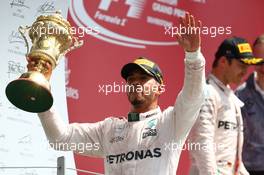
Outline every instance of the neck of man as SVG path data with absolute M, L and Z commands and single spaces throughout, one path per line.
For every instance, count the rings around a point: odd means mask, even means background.
M 158 106 L 158 104 L 156 103 L 152 103 L 151 105 L 147 105 L 147 106 L 143 104 L 141 105 L 133 106 L 132 104 L 130 112 L 140 113 L 144 113 L 157 108 Z
M 223 75 L 223 71 L 216 68 L 215 67 L 212 71 L 212 74 L 220 81 L 221 81 L 226 87 L 229 83 L 224 74 Z

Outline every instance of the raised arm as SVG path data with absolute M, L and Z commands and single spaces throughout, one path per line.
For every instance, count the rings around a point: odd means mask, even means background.
M 203 56 L 200 51 L 201 39 L 200 33 L 197 29 L 201 27 L 201 22 L 199 21 L 197 22 L 193 16 L 188 13 L 187 12 L 185 18 L 180 18 L 180 25 L 187 28 L 190 27 L 194 30 L 196 27 L 196 32 L 192 32 L 183 34 L 177 34 L 177 38 L 180 45 L 184 48 L 185 52 L 185 68 L 184 83 L 183 87 L 176 100 L 174 107 L 174 112 L 176 119 L 175 118 L 176 128 L 175 126 L 176 132 L 176 139 L 185 140 L 187 135 L 194 123 L 198 115 L 200 108 L 204 101 L 205 87 L 205 60 Z
M 52 148 L 62 151 L 73 151 L 76 153 L 85 154 L 90 156 L 99 157 L 103 157 L 104 155 L 102 137 L 102 129 L 105 121 L 94 123 L 74 123 L 68 124 L 64 123 L 58 114 L 52 107 L 51 109 L 45 112 L 38 114 L 42 125 L 46 135 Z
M 103 157 L 102 131 L 102 128 L 105 121 L 94 123 L 89 123 L 81 124 L 77 123 L 67 124 L 63 122 L 63 121 L 53 108 L 45 112 L 38 114 L 42 125 L 46 135 L 52 148 L 57 150 L 66 151 L 70 150 L 78 153 L 90 155 L 90 156 Z M 37 62 L 28 58 L 28 64 L 27 66 L 29 71 L 37 71 Z M 47 71 L 43 73 L 47 79 L 50 79 L 52 68 L 48 62 L 44 65 Z

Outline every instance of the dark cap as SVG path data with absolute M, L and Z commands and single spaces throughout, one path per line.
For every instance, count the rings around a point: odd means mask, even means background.
M 222 56 L 224 56 L 228 58 L 229 59 L 237 59 L 243 63 L 245 64 L 252 65 L 258 64 L 262 62 L 264 60 L 260 58 L 255 58 L 254 56 L 250 45 L 245 39 L 237 37 L 233 37 L 224 40 L 219 47 L 216 53 L 215 52 L 215 57 L 218 58 Z
M 161 71 L 158 65 L 155 63 L 146 58 L 142 57 L 140 57 L 136 59 L 131 63 L 127 63 L 129 64 L 124 65 L 121 71 L 121 75 L 126 81 L 127 79 L 127 77 L 134 71 L 139 69 L 142 70 L 149 75 L 153 77 L 161 84 L 163 84 L 163 76 Z

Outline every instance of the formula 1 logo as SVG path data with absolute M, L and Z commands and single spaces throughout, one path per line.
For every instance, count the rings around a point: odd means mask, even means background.
M 129 8 L 126 16 L 128 17 L 135 18 L 140 18 L 141 13 L 142 13 L 145 2 L 145 0 L 126 0 L 125 3 L 125 4 L 129 6 Z M 117 2 L 120 0 L 101 0 L 100 4 L 99 5 L 99 9 L 107 11 L 109 10 L 110 6 L 113 2 Z
M 103 41 L 118 45 L 127 47 L 140 48 L 145 48 L 148 46 L 170 46 L 179 44 L 172 38 L 168 38 L 164 33 L 164 26 L 173 26 L 179 16 L 185 16 L 185 11 L 177 8 L 178 0 L 70 0 L 70 14 L 73 20 L 78 27 L 91 28 L 97 28 L 100 32 L 96 35 L 91 35 Z

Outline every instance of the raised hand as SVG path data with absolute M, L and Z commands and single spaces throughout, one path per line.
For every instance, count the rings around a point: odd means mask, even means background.
M 201 21 L 200 20 L 196 21 L 194 17 L 187 12 L 186 13 L 185 18 L 180 17 L 180 25 L 186 29 L 186 32 L 182 33 L 182 34 L 178 32 L 176 35 L 176 37 L 179 43 L 184 49 L 185 51 L 189 52 L 193 52 L 197 51 L 201 44 L 200 29 L 202 25 Z

